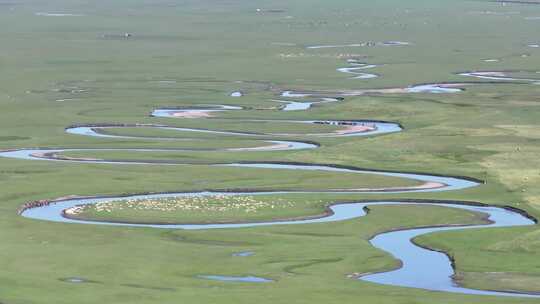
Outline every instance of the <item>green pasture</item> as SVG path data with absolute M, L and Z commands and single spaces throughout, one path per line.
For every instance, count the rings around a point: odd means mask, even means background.
M 90 208 L 82 214 L 85 218 L 142 222 L 259 221 L 321 215 L 330 203 L 360 200 L 438 199 L 475 201 L 521 208 L 536 217 L 540 217 L 540 86 L 534 82 L 494 82 L 456 75 L 466 71 L 507 71 L 509 76 L 540 78 L 540 50 L 526 46 L 538 42 L 540 6 L 467 0 L 294 1 L 124 0 L 118 1 L 17 0 L 0 2 L 0 150 L 31 148 L 100 148 L 211 149 L 261 146 L 261 140 L 302 140 L 320 143 L 319 149 L 265 152 L 158 152 L 94 151 L 64 152 L 64 156 L 127 160 L 171 161 L 190 165 L 125 165 L 57 162 L 0 158 L 0 303 L 253 303 L 372 303 L 376 304 L 487 303 L 538 303 L 533 299 L 471 296 L 378 285 L 347 278 L 350 274 L 393 269 L 400 263 L 370 245 L 368 241 L 374 234 L 393 229 L 431 225 L 481 223 L 480 215 L 448 208 L 428 206 L 377 206 L 367 217 L 334 223 L 223 230 L 191 231 L 55 223 L 27 219 L 16 213 L 24 202 L 73 195 L 114 195 L 138 193 L 235 189 L 309 189 L 392 187 L 418 185 L 417 181 L 363 174 L 348 174 L 207 166 L 211 163 L 271 161 L 342 165 L 373 169 L 465 176 L 485 180 L 485 185 L 461 191 L 389 194 L 289 194 L 264 196 L 265 202 L 294 202 L 285 208 L 268 208 L 252 214 L 237 210 L 222 212 L 167 212 L 121 209 L 105 214 Z M 430 234 L 418 239 L 424 245 L 446 251 L 456 258 L 457 280 L 466 287 L 496 290 L 540 291 L 539 228 L 534 227 L 485 229 Z M 282 90 L 338 91 L 342 90 L 405 87 L 418 83 L 464 82 L 465 92 L 454 94 L 370 94 L 347 98 L 340 102 L 315 105 L 307 111 L 277 111 L 281 103 L 273 102 Z M 264 133 L 293 133 L 289 136 L 234 136 L 140 128 L 104 129 L 109 134 L 149 137 L 166 137 L 170 140 L 96 138 L 67 134 L 64 128 L 76 124 L 136 124 L 140 123 L 215 130 Z M 380 136 L 354 137 L 321 137 L 304 134 L 336 132 L 335 126 L 290 123 L 277 120 L 351 120 L 356 119 L 388 120 L 403 124 L 404 132 Z M 238 105 L 248 109 L 217 113 L 209 119 L 154 118 L 149 115 L 154 108 L 202 106 L 211 104 Z M 371 71 L 381 77 L 364 81 L 336 71 L 352 58 L 379 66 Z M 199 279 L 198 275 L 256 275 L 276 280 L 268 284 L 225 283 Z M 392 41 L 409 41 L 412 45 L 308 49 L 307 46 Z M 254 251 L 253 257 L 233 257 L 233 252 Z M 237 89 L 245 93 L 242 98 L 228 96 Z M 71 283 L 65 278 L 84 278 L 87 282 Z M 75 16 L 49 16 L 45 13 L 67 13 Z

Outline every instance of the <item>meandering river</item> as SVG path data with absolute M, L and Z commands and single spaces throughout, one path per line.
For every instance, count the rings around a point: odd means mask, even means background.
M 481 295 L 523 297 L 540 297 L 535 294 L 478 290 L 458 286 L 452 279 L 454 271 L 447 255 L 415 245 L 412 239 L 424 234 L 442 231 L 472 229 L 478 227 L 504 227 L 532 225 L 536 222 L 525 214 L 514 209 L 478 204 L 468 204 L 457 202 L 408 202 L 393 201 L 362 202 L 331 205 L 326 213 L 317 218 L 246 223 L 224 224 L 145 224 L 79 220 L 66 216 L 65 211 L 74 207 L 102 202 L 128 199 L 160 198 L 186 196 L 231 195 L 280 195 L 290 193 L 398 193 L 448 191 L 465 189 L 481 185 L 480 181 L 464 177 L 441 176 L 436 174 L 378 171 L 356 168 L 314 164 L 257 162 L 211 164 L 207 166 L 223 166 L 250 169 L 318 171 L 341 173 L 367 174 L 398 177 L 418 181 L 417 186 L 367 188 L 357 187 L 342 189 L 337 188 L 312 191 L 277 189 L 270 191 L 248 190 L 241 192 L 203 192 L 152 194 L 112 197 L 73 198 L 26 204 L 21 210 L 21 215 L 32 219 L 65 223 L 196 230 L 205 229 L 227 229 L 282 225 L 301 225 L 343 221 L 363 217 L 370 206 L 387 205 L 421 205 L 442 206 L 483 213 L 489 217 L 489 223 L 471 226 L 450 226 L 409 229 L 378 234 L 370 240 L 372 245 L 390 254 L 403 263 L 401 268 L 379 273 L 359 275 L 357 279 L 374 283 L 447 292 Z M 130 165 L 187 165 L 183 163 L 168 161 L 136 161 L 71 157 L 63 155 L 70 152 L 91 151 L 120 151 L 143 152 L 180 151 L 275 151 L 309 149 L 316 149 L 320 145 L 314 140 L 324 137 L 370 136 L 401 132 L 402 128 L 398 123 L 379 121 L 355 120 L 344 121 L 340 120 L 310 121 L 246 119 L 251 122 L 314 124 L 332 125 L 337 131 L 322 133 L 304 134 L 307 141 L 267 139 L 273 137 L 300 136 L 292 133 L 260 133 L 172 127 L 165 125 L 80 125 L 66 128 L 66 132 L 73 135 L 120 139 L 184 140 L 182 138 L 146 137 L 130 135 L 118 135 L 108 132 L 124 128 L 151 128 L 182 132 L 209 133 L 220 136 L 241 136 L 260 141 L 262 145 L 256 147 L 204 149 L 93 149 L 73 148 L 51 149 L 23 149 L 0 152 L 0 157 L 45 161 Z M 159 118 L 205 119 L 222 112 L 243 110 L 243 107 L 227 105 L 209 105 L 204 107 L 182 108 L 160 108 L 153 111 L 150 115 Z M 283 111 L 309 110 L 312 105 L 338 102 L 343 99 L 293 91 L 284 91 L 279 96 L 293 100 L 273 100 L 286 106 L 279 107 Z M 391 93 L 456 93 L 462 90 L 458 85 L 445 85 L 427 84 L 400 89 L 384 89 Z M 337 69 L 344 73 L 353 74 L 355 79 L 368 79 L 378 75 L 360 72 L 377 66 L 350 61 L 351 67 Z M 251 276 L 239 277 L 223 275 L 201 275 L 200 278 L 216 280 L 259 283 L 272 283 L 270 279 Z M 504 75 L 478 74 L 474 77 L 504 77 Z M 244 95 L 239 93 L 233 96 L 239 98 Z M 332 46 L 313 46 L 315 48 Z M 298 100 L 308 98 L 312 100 Z

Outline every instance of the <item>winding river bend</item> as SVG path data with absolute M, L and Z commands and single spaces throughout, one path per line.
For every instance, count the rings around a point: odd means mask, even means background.
M 381 205 L 420 205 L 443 206 L 488 214 L 489 223 L 481 225 L 467 226 L 435 227 L 411 229 L 382 233 L 369 240 L 372 245 L 391 254 L 396 258 L 402 261 L 402 267 L 391 271 L 357 276 L 359 280 L 388 285 L 426 289 L 436 291 L 481 295 L 533 297 L 540 297 L 540 295 L 478 290 L 461 287 L 456 284 L 452 278 L 454 271 L 447 255 L 443 253 L 426 249 L 416 245 L 411 241 L 416 237 L 425 234 L 442 231 L 470 229 L 477 227 L 505 227 L 535 225 L 534 221 L 520 213 L 506 208 L 484 205 L 468 205 L 459 203 L 443 202 L 365 202 L 338 204 L 329 207 L 328 214 L 322 217 L 300 220 L 247 223 L 223 224 L 139 224 L 87 221 L 70 218 L 65 216 L 65 210 L 83 205 L 94 204 L 121 198 L 117 197 L 109 198 L 86 198 L 66 199 L 43 207 L 26 209 L 21 215 L 34 219 L 68 223 L 91 224 L 120 226 L 194 230 L 243 228 L 282 225 L 299 225 L 342 221 L 358 218 L 366 215 L 366 207 Z M 185 196 L 230 195 L 284 194 L 288 192 L 227 192 L 223 193 L 211 192 L 175 193 L 131 196 L 122 198 L 129 199 L 160 198 Z M 257 282 L 272 282 L 268 279 L 251 277 L 232 277 L 222 276 L 224 281 Z M 220 276 L 204 276 L 208 279 L 219 279 Z
M 454 271 L 448 255 L 414 245 L 413 238 L 424 234 L 441 231 L 471 229 L 477 227 L 507 227 L 533 225 L 536 221 L 519 210 L 494 206 L 456 202 L 375 201 L 331 205 L 324 216 L 316 218 L 262 222 L 227 224 L 147 224 L 89 221 L 70 218 L 66 211 L 79 206 L 123 199 L 135 199 L 189 196 L 230 195 L 277 195 L 302 192 L 313 193 L 317 191 L 296 191 L 287 189 L 268 191 L 253 189 L 240 192 L 203 192 L 152 194 L 112 197 L 71 198 L 27 203 L 20 210 L 20 215 L 32 219 L 65 223 L 195 230 L 245 228 L 278 225 L 302 225 L 349 220 L 365 216 L 370 206 L 385 205 L 423 205 L 442 206 L 483 213 L 489 218 L 489 222 L 479 225 L 418 228 L 381 233 L 370 240 L 372 245 L 392 255 L 403 263 L 399 269 L 378 273 L 358 275 L 359 280 L 381 284 L 446 292 L 481 295 L 516 297 L 540 297 L 534 294 L 468 289 L 457 285 L 452 278 Z M 299 163 L 240 162 L 211 164 L 207 166 L 222 166 L 254 169 L 320 171 L 379 175 L 399 177 L 417 181 L 419 185 L 415 186 L 371 188 L 325 189 L 320 193 L 397 193 L 445 191 L 465 189 L 480 185 L 481 181 L 462 177 L 442 176 L 433 174 L 392 172 L 328 165 Z M 182 132 L 209 133 L 221 136 L 245 136 L 262 142 L 263 146 L 240 148 L 206 149 L 202 151 L 266 151 L 312 149 L 320 146 L 314 141 L 272 140 L 268 137 L 287 137 L 299 134 L 270 134 L 172 127 L 165 125 L 132 125 L 104 124 L 100 125 L 80 125 L 66 128 L 66 132 L 76 135 L 119 139 L 126 138 L 165 140 L 183 140 L 179 138 L 156 138 L 116 135 L 105 132 L 110 129 L 127 128 L 155 128 Z M 73 151 L 131 151 L 135 152 L 178 151 L 201 151 L 201 149 L 62 149 L 25 149 L 0 152 L 0 157 L 4 157 L 28 160 L 128 165 L 186 165 L 186 163 L 164 161 L 134 161 L 68 157 L 62 153 Z M 313 124 L 326 124 L 339 127 L 337 132 L 304 134 L 308 138 L 382 135 L 402 131 L 402 127 L 397 123 L 378 121 L 355 120 L 343 121 L 338 120 L 320 121 L 259 120 L 253 119 L 245 121 L 258 122 Z M 164 118 L 208 118 L 219 112 L 243 110 L 241 106 L 211 105 L 205 107 L 176 109 L 162 108 L 154 110 L 151 116 Z M 339 102 L 343 98 L 319 97 L 306 93 L 285 91 L 279 96 L 293 99 L 310 98 L 315 99 L 307 102 L 292 100 L 275 100 L 287 104 L 279 109 L 284 111 L 307 110 L 314 104 L 321 103 Z M 455 93 L 462 90 L 455 85 L 432 85 L 428 84 L 401 89 L 386 89 L 391 93 Z M 223 275 L 200 275 L 205 279 L 259 283 L 272 283 L 269 279 L 254 277 L 234 277 Z M 357 66 L 342 72 L 355 74 L 363 79 L 369 77 L 357 71 L 367 67 Z

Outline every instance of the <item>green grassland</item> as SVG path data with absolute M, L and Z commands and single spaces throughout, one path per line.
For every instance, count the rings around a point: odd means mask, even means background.
M 540 50 L 526 46 L 538 42 L 538 20 L 526 18 L 540 16 L 540 6 L 459 0 L 409 1 L 298 0 L 292 1 L 125 0 L 119 1 L 18 0 L 0 3 L 0 149 L 43 147 L 56 148 L 187 148 L 257 146 L 253 138 L 141 129 L 106 130 L 115 134 L 205 139 L 202 141 L 91 138 L 64 133 L 67 126 L 75 124 L 139 123 L 219 130 L 297 133 L 289 139 L 318 141 L 322 147 L 313 150 L 262 152 L 185 152 L 143 153 L 111 152 L 65 152 L 68 156 L 126 159 L 177 160 L 181 162 L 289 161 L 343 165 L 386 170 L 424 172 L 475 177 L 486 181 L 486 185 L 461 191 L 434 193 L 383 194 L 287 194 L 264 199 L 295 202 L 293 206 L 244 215 L 240 212 L 225 214 L 164 213 L 128 210 L 106 214 L 88 212 L 91 217 L 173 221 L 258 220 L 317 215 L 331 202 L 373 199 L 435 199 L 475 201 L 519 207 L 540 218 L 540 131 L 539 127 L 540 85 L 529 83 L 491 83 L 454 74 L 472 70 L 508 70 L 512 76 L 532 76 L 540 66 Z M 17 208 L 27 201 L 73 195 L 97 195 L 237 188 L 294 188 L 325 189 L 336 186 L 357 187 L 414 185 L 415 181 L 373 176 L 188 165 L 176 166 L 90 164 L 0 159 L 0 270 L 0 303 L 251 303 L 375 303 L 382 304 L 443 303 L 535 303 L 539 300 L 469 296 L 377 285 L 347 278 L 348 273 L 384 270 L 399 266 L 396 260 L 370 246 L 367 240 L 376 233 L 391 229 L 439 224 L 479 222 L 478 215 L 447 208 L 422 206 L 376 207 L 368 217 L 336 223 L 203 231 L 185 231 L 52 223 L 27 219 L 16 214 Z M 521 228 L 485 229 L 441 233 L 420 237 L 423 244 L 450 252 L 457 260 L 458 279 L 467 287 L 502 290 L 540 291 L 538 226 Z M 479 81 L 460 94 L 375 94 L 347 98 L 342 102 L 317 105 L 307 111 L 246 110 L 217 113 L 214 119 L 177 119 L 149 117 L 154 107 L 228 104 L 266 110 L 280 105 L 271 101 L 281 89 L 328 90 L 404 87 L 415 83 Z M 376 137 L 303 137 L 308 132 L 334 132 L 334 127 L 296 124 L 238 122 L 234 119 L 314 120 L 319 119 L 371 119 L 395 121 L 404 125 L 404 132 Z M 371 80 L 354 80 L 335 69 L 347 66 L 347 57 L 382 65 L 371 71 L 382 76 Z M 224 283 L 197 279 L 200 274 L 255 275 L 277 280 L 270 284 Z M 390 40 L 411 41 L 411 46 L 305 49 L 308 45 L 353 43 Z M 242 250 L 255 250 L 255 256 L 244 258 L 230 256 Z M 39 16 L 37 12 L 83 14 L 79 16 Z M 60 280 L 78 276 L 90 282 L 77 284 Z M 257 13 L 256 9 L 284 9 L 284 13 Z M 228 97 L 236 89 L 247 94 L 240 98 Z
M 240 132 L 248 130 L 248 132 L 255 133 L 294 134 L 300 135 L 314 133 L 332 133 L 341 127 L 321 124 L 310 124 L 287 122 L 260 121 L 256 122 L 245 121 L 239 122 L 237 120 L 193 119 L 182 119 L 181 127 L 227 131 L 233 131 Z M 101 133 L 119 135 L 138 135 L 140 131 L 135 128 L 127 128 L 125 129 L 103 129 Z M 174 137 L 186 132 L 171 130 L 154 130 L 155 133 L 160 132 L 169 133 L 169 137 Z M 179 125 L 178 119 L 171 119 L 172 126 Z M 244 118 L 248 118 L 249 114 L 246 112 Z M 146 133 L 151 132 L 148 129 Z M 189 134 L 193 136 L 192 132 Z
M 272 219 L 291 219 L 321 216 L 325 214 L 320 211 L 327 206 L 328 202 L 307 199 L 301 200 L 287 200 L 270 196 L 237 196 L 229 197 L 212 196 L 203 198 L 170 199 L 154 200 L 126 200 L 118 202 L 112 201 L 103 203 L 99 205 L 86 206 L 69 217 L 73 218 L 91 220 L 104 220 L 116 222 L 151 223 L 205 223 L 251 221 L 258 221 Z

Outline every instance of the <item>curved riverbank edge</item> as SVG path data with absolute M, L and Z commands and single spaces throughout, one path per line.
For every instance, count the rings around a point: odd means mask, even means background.
M 78 195 L 70 195 L 52 199 L 45 199 L 28 202 L 17 208 L 17 214 L 21 215 L 26 211 L 30 209 L 44 207 L 53 204 L 74 200 L 107 199 L 116 199 L 121 200 L 129 197 L 138 196 L 188 194 L 194 193 L 211 195 L 221 193 L 244 195 L 257 194 L 266 194 L 271 195 L 285 193 L 289 191 L 256 190 L 250 191 L 242 191 L 238 189 L 217 189 L 213 190 L 189 191 L 144 192 L 138 193 L 125 193 L 112 195 L 88 195 L 84 196 Z M 409 199 L 404 199 L 365 200 L 350 200 L 337 202 L 326 205 L 322 214 L 310 216 L 304 216 L 295 218 L 269 219 L 271 221 L 298 221 L 323 218 L 333 215 L 332 206 L 360 203 L 376 203 L 385 202 L 396 203 L 400 202 L 407 203 L 432 204 L 450 204 L 483 207 L 495 207 L 507 209 L 513 212 L 518 213 L 536 223 L 538 223 L 537 219 L 525 210 L 509 206 L 488 204 L 478 202 L 470 201 L 438 200 L 424 199 Z M 222 224 L 237 224 L 252 223 L 254 222 L 236 221 L 230 221 Z M 371 212 L 369 208 L 364 210 L 367 215 Z M 154 223 L 157 225 L 168 225 L 170 224 Z M 77 220 L 81 219 L 67 217 L 66 218 Z M 131 222 L 126 222 L 126 224 L 134 224 Z M 209 223 L 199 222 L 204 225 Z M 190 225 L 195 223 L 186 223 L 185 224 Z M 180 225 L 185 223 L 178 223 Z
M 0 154 L 3 153 L 15 152 L 34 151 L 32 154 L 39 152 L 45 154 L 40 156 L 36 155 L 30 155 L 35 159 L 55 160 L 102 161 L 106 160 L 100 159 L 74 158 L 55 154 L 66 152 L 113 152 L 118 151 L 147 152 L 223 152 L 264 151 L 264 152 L 309 149 L 321 148 L 321 144 L 315 141 L 303 140 L 294 140 L 278 139 L 274 140 L 266 139 L 256 139 L 253 141 L 261 141 L 273 144 L 271 145 L 248 147 L 222 148 L 224 149 L 214 148 L 81 148 L 77 147 L 65 148 L 43 147 L 23 148 L 0 150 Z M 129 162 L 129 160 L 109 160 L 112 162 Z M 279 144 L 289 144 L 289 147 L 277 147 Z M 306 145 L 302 148 L 292 147 L 297 144 Z M 0 155 L 0 157 L 13 158 L 17 158 L 15 157 Z M 161 161 L 155 160 L 155 163 L 157 164 Z M 147 160 L 147 162 L 152 163 L 152 160 Z M 188 163 L 177 163 L 180 164 L 190 164 Z M 210 165 L 215 163 L 206 163 Z
M 256 136 L 269 136 L 273 137 L 278 136 L 297 137 L 301 136 L 330 137 L 344 137 L 358 135 L 377 135 L 381 133 L 392 133 L 405 130 L 403 125 L 398 122 L 368 119 L 352 119 L 346 120 L 340 119 L 336 120 L 330 119 L 306 120 L 288 120 L 266 119 L 246 119 L 209 117 L 204 119 L 221 120 L 227 120 L 257 122 L 288 123 L 313 124 L 323 125 L 348 126 L 362 124 L 379 124 L 384 126 L 379 126 L 375 125 L 372 130 L 368 130 L 342 134 L 338 133 L 297 134 L 291 133 L 282 134 L 278 133 L 268 133 L 244 131 L 232 130 L 216 130 L 204 128 L 192 128 L 173 126 L 164 124 L 146 123 L 101 123 L 75 124 L 67 126 L 64 130 L 68 133 L 81 135 L 92 136 L 91 134 L 85 134 L 78 132 L 74 132 L 74 130 L 81 129 L 89 129 L 96 134 L 116 138 L 129 138 L 152 139 L 180 139 L 173 137 L 168 137 L 164 138 L 160 137 L 124 135 L 115 135 L 104 132 L 99 129 L 114 128 L 157 128 L 174 130 L 188 132 L 202 132 L 213 133 L 221 135 Z M 378 130 L 382 127 L 388 128 L 388 126 L 394 126 L 393 130 Z
M 258 108 L 250 106 L 239 105 L 233 104 L 204 104 L 198 105 L 196 104 L 191 106 L 167 106 L 155 107 L 149 115 L 151 117 L 156 117 L 152 113 L 157 110 L 185 111 L 194 110 L 203 110 L 201 111 L 210 110 L 254 110 Z
M 349 122 L 354 123 L 360 123 L 364 122 L 369 123 L 383 123 L 394 124 L 398 125 L 402 128 L 404 127 L 400 122 L 384 120 L 370 119 L 326 119 L 304 120 L 291 120 L 269 119 L 246 119 L 247 121 L 254 122 L 260 121 L 263 122 L 271 122 L 308 123 L 313 123 L 336 122 L 345 123 Z M 95 128 L 120 127 L 159 127 L 182 128 L 182 127 L 151 123 L 86 123 L 88 124 L 83 123 L 79 124 L 73 124 L 66 127 L 65 126 L 65 130 L 82 127 Z M 206 119 L 221 120 L 234 120 L 236 121 L 245 119 L 231 118 L 208 118 Z M 199 129 L 204 130 L 212 131 L 214 130 L 208 129 Z
M 389 87 L 371 88 L 352 90 L 353 89 L 335 90 L 308 90 L 299 88 L 297 89 L 290 87 L 285 90 L 297 94 L 302 95 L 305 97 L 330 96 L 334 96 L 342 98 L 347 97 L 379 95 L 394 95 L 420 93 L 418 94 L 426 93 L 430 93 L 429 90 L 415 92 L 414 89 L 417 88 L 422 87 L 426 88 L 431 87 L 435 88 L 439 87 L 444 88 L 455 88 L 462 92 L 467 91 L 466 86 L 493 85 L 529 84 L 531 82 L 520 82 L 485 80 L 487 81 L 456 81 L 429 83 L 419 83 L 404 87 Z M 459 77 L 460 72 L 456 73 Z M 451 93 L 458 93 L 456 92 L 448 92 Z
M 211 222 L 217 224 L 245 224 L 254 223 L 277 222 L 302 221 L 307 220 L 320 219 L 331 216 L 335 214 L 331 207 L 341 205 L 348 205 L 362 203 L 382 203 L 386 202 L 391 203 L 430 204 L 457 205 L 480 207 L 492 207 L 504 209 L 518 214 L 538 224 L 538 219 L 525 210 L 505 205 L 488 204 L 472 201 L 448 200 L 416 199 L 406 199 L 373 199 L 349 200 L 330 203 L 325 205 L 323 212 L 317 215 L 288 218 L 272 218 L 262 221 L 239 221 Z M 243 195 L 257 194 L 262 195 L 273 195 L 277 194 L 288 193 L 288 191 L 256 191 L 250 192 L 233 189 L 225 190 L 200 191 L 151 192 L 133 193 L 127 193 L 115 195 L 103 195 L 85 196 L 73 195 L 51 199 L 45 199 L 28 202 L 20 206 L 17 210 L 17 215 L 23 215 L 24 212 L 30 209 L 44 207 L 54 204 L 75 200 L 109 199 L 120 200 L 131 197 L 138 196 L 166 195 L 205 194 L 211 195 L 221 193 Z M 150 225 L 205 225 L 210 224 L 207 222 L 173 223 L 162 223 L 158 222 L 154 223 L 144 223 Z M 68 219 L 79 221 L 104 222 L 99 220 L 77 218 L 63 213 L 62 216 Z M 410 228 L 402 229 L 386 230 L 376 234 L 371 238 L 383 233 L 412 229 Z M 136 224 L 136 223 L 128 221 L 104 221 L 108 223 Z M 429 226 L 414 227 L 417 228 L 439 227 L 451 225 L 433 225 Z M 372 210 L 367 207 L 363 211 L 368 215 Z
M 492 224 L 495 223 L 489 219 L 489 215 L 485 213 L 481 215 L 479 212 L 478 219 L 483 223 L 477 224 L 445 224 L 427 225 L 404 228 L 399 228 L 383 230 L 372 235 L 368 239 L 368 241 L 372 241 L 376 237 L 382 234 L 394 232 L 405 231 L 413 229 L 438 228 L 449 227 L 473 227 Z M 458 205 L 480 207 L 493 207 L 505 209 L 506 206 L 502 205 L 488 204 L 478 202 L 470 201 L 435 200 L 425 199 L 401 199 L 399 200 L 383 200 L 383 202 L 405 202 L 414 203 L 419 205 L 424 204 L 439 204 Z M 456 271 L 456 262 L 454 257 L 445 251 L 427 246 L 419 243 L 415 237 L 409 241 L 416 246 L 427 250 L 445 254 L 450 262 L 452 268 Z M 397 270 L 403 267 L 403 262 L 398 259 L 398 266 L 385 270 L 351 274 L 350 277 L 356 279 L 361 279 L 361 277 L 374 274 L 385 273 L 391 271 Z M 537 219 L 533 217 L 524 210 L 519 213 L 525 217 L 534 219 L 535 223 L 537 223 Z M 371 209 L 366 210 L 366 215 L 370 213 Z M 374 201 L 366 201 L 370 203 Z
M 369 206 L 402 205 L 424 205 L 450 207 L 478 213 L 483 219 L 484 223 L 480 224 L 458 225 L 460 224 L 434 225 L 406 228 L 392 229 L 375 234 L 369 240 L 373 246 L 392 255 L 401 262 L 399 267 L 375 273 L 356 274 L 351 277 L 375 283 L 445 292 L 450 292 L 477 295 L 539 297 L 535 293 L 494 291 L 471 289 L 458 286 L 455 280 L 455 260 L 446 252 L 418 244 L 414 239 L 418 236 L 434 232 L 472 228 L 505 227 L 535 225 L 538 220 L 525 210 L 508 206 L 466 201 L 443 200 L 407 199 L 394 199 L 392 200 L 352 200 L 341 202 L 336 202 L 326 205 L 324 212 L 318 216 L 289 219 L 281 219 L 272 221 L 231 224 L 183 224 L 171 225 L 125 224 L 114 222 L 75 220 L 69 221 L 64 212 L 59 216 L 68 223 L 100 224 L 133 227 L 146 227 L 172 229 L 214 229 L 245 228 L 263 226 L 334 222 L 354 219 L 365 216 L 370 213 Z M 401 242 L 409 242 L 412 247 L 426 254 L 426 252 L 439 252 L 436 270 L 427 269 L 429 275 L 434 276 L 439 280 L 449 280 L 453 283 L 429 289 L 430 282 L 414 279 L 413 284 L 409 279 L 397 284 L 391 281 L 385 282 L 385 277 L 392 277 L 394 272 L 404 271 L 408 275 L 414 274 L 418 271 L 417 267 L 411 270 L 411 262 L 414 266 L 413 258 L 401 258 L 398 251 L 388 249 L 373 241 L 381 236 L 395 234 L 400 232 L 411 233 L 411 237 L 398 236 Z M 39 201 L 28 203 L 21 207 L 19 211 L 21 214 L 30 208 L 46 207 L 52 204 L 78 199 L 74 197 L 65 197 L 52 201 Z M 59 222 L 64 221 L 57 218 L 49 218 L 48 220 Z M 379 275 L 383 278 L 373 279 L 369 277 Z M 398 243 L 400 250 L 410 250 L 410 248 L 403 248 Z M 99 201 L 95 200 L 87 203 L 88 205 Z M 120 196 L 114 196 L 111 198 L 120 198 Z M 445 257 L 441 261 L 441 256 Z M 443 270 L 439 273 L 439 268 Z M 53 213 L 58 211 L 52 210 Z
M 207 163 L 203 164 L 183 163 L 174 163 L 163 161 L 152 161 L 148 160 L 143 162 L 134 160 L 122 162 L 121 160 L 109 161 L 105 160 L 85 159 L 59 159 L 53 158 L 56 151 L 50 151 L 49 155 L 45 154 L 41 156 L 51 158 L 40 158 L 33 155 L 31 159 L 38 159 L 56 161 L 62 161 L 86 163 L 119 164 L 134 164 L 141 165 L 145 164 L 168 165 L 194 165 L 237 167 L 246 167 L 256 169 L 273 169 L 280 170 L 295 169 L 312 170 L 332 172 L 345 172 L 361 174 L 377 174 L 390 176 L 423 182 L 415 186 L 401 186 L 381 188 L 363 188 L 314 190 L 270 189 L 236 188 L 216 189 L 206 189 L 195 191 L 186 191 L 187 193 L 212 192 L 222 192 L 229 193 L 233 192 L 250 193 L 272 192 L 277 193 L 281 192 L 288 193 L 300 193 L 304 192 L 313 193 L 391 193 L 410 192 L 441 191 L 474 187 L 484 183 L 483 181 L 476 178 L 413 172 L 382 170 L 377 169 L 371 170 L 352 166 L 329 164 L 320 164 L 296 162 L 260 162 L 244 161 L 228 163 Z M 0 155 L 3 157 L 14 157 L 12 156 Z M 437 182 L 436 178 L 443 179 Z
M 471 289 L 463 285 L 456 277 L 457 271 L 456 260 L 454 256 L 443 250 L 435 248 L 419 243 L 417 239 L 420 235 L 408 240 L 414 245 L 427 251 L 436 252 L 445 255 L 448 260 L 453 271 L 453 275 L 450 278 L 456 287 L 468 290 L 491 293 L 490 295 L 501 296 L 501 295 L 510 297 L 514 296 L 519 297 L 540 297 L 540 292 L 532 291 L 509 290 L 503 289 L 499 290 L 493 289 Z M 410 199 L 412 200 L 399 200 L 398 202 L 410 201 L 419 205 L 423 203 L 432 204 L 446 204 L 472 206 L 502 208 L 519 214 L 537 224 L 539 220 L 525 210 L 506 205 L 487 204 L 471 201 L 421 200 Z M 456 228 L 487 228 L 496 222 L 489 219 L 489 214 L 485 213 L 478 213 L 478 219 L 484 223 L 478 224 L 450 224 L 417 226 L 409 228 L 403 228 L 384 230 L 373 235 L 367 240 L 371 242 L 375 238 L 380 235 L 388 233 L 412 230 L 420 229 L 439 228 L 445 228 L 449 227 Z M 403 261 L 393 257 L 398 262 L 395 267 L 384 270 L 348 274 L 348 278 L 360 280 L 364 277 L 376 274 L 382 274 L 398 270 L 404 267 Z M 385 201 L 391 202 L 394 200 L 386 200 Z M 366 215 L 370 212 L 367 210 Z M 436 231 L 430 233 L 438 233 Z
M 533 70 L 475 70 L 471 71 L 457 72 L 456 75 L 466 77 L 472 77 L 491 81 L 482 82 L 482 83 L 501 84 L 499 83 L 520 84 L 527 84 L 533 82 L 539 82 L 540 78 L 534 78 L 514 77 L 507 74 L 514 73 L 536 73 L 539 71 Z
M 376 88 L 354 89 L 330 90 L 317 90 L 295 89 L 291 87 L 287 88 L 285 91 L 299 96 L 308 97 L 333 96 L 341 98 L 375 94 L 391 95 L 396 94 L 408 94 L 415 93 L 409 89 L 419 88 L 417 87 L 448 88 L 454 88 L 459 89 L 459 93 L 465 90 L 464 86 L 479 84 L 484 84 L 487 82 L 459 81 L 455 82 L 424 83 L 413 84 L 403 87 L 382 87 Z M 429 89 L 423 92 L 415 92 L 417 93 L 429 93 Z M 457 93 L 458 91 L 452 91 L 451 93 Z
M 220 224 L 242 224 L 274 222 L 277 223 L 322 219 L 336 214 L 331 208 L 339 205 L 348 205 L 360 203 L 394 203 L 429 204 L 458 205 L 482 207 L 494 207 L 509 210 L 525 217 L 538 224 L 537 219 L 524 210 L 504 205 L 485 204 L 471 201 L 435 200 L 425 199 L 399 199 L 371 200 L 365 199 L 363 200 L 350 200 L 335 202 L 329 204 L 325 204 L 322 213 L 313 215 L 293 217 L 270 218 L 256 221 L 244 220 L 218 221 L 184 222 L 171 223 L 157 222 L 144 222 L 144 224 L 151 225 L 197 225 Z M 64 209 L 61 214 L 64 218 L 77 221 L 84 221 L 100 223 L 139 224 L 141 222 L 116 220 L 103 220 L 74 216 L 65 212 L 68 209 Z M 389 229 L 377 233 L 368 239 L 369 240 L 382 233 L 392 232 L 422 228 L 435 228 L 452 226 L 455 227 L 460 227 L 477 226 L 475 225 L 450 224 L 448 225 L 437 225 L 417 226 L 410 228 Z M 96 196 L 94 197 L 73 197 L 68 199 L 52 200 L 51 203 L 56 203 L 68 200 L 79 199 L 83 200 L 88 199 L 92 199 L 123 198 L 116 196 L 109 197 L 103 196 Z M 447 254 L 442 251 L 419 245 L 414 243 L 419 247 Z M 367 216 L 372 211 L 367 205 L 363 210 Z M 487 224 L 494 223 L 488 219 L 486 214 L 485 219 Z M 19 216 L 26 210 L 18 210 Z M 251 193 L 243 193 L 243 195 L 248 195 Z M 75 207 L 82 206 L 82 204 L 74 206 Z M 173 193 L 161 193 L 164 194 L 175 194 Z M 449 259 L 454 259 L 448 255 Z M 126 195 L 129 197 L 134 195 Z M 272 193 L 267 194 L 272 195 Z
M 486 204 L 479 204 L 475 202 L 467 202 L 467 204 L 452 204 L 453 207 L 483 214 L 484 218 L 484 224 L 453 225 L 445 225 L 425 226 L 416 228 L 400 229 L 377 233 L 370 238 L 371 245 L 390 254 L 396 259 L 406 262 L 388 271 L 373 272 L 360 274 L 356 273 L 348 276 L 373 283 L 405 287 L 411 287 L 434 291 L 468 294 L 474 295 L 517 297 L 538 298 L 540 296 L 537 292 L 474 289 L 463 287 L 456 279 L 456 262 L 453 256 L 442 250 L 435 249 L 418 243 L 417 237 L 432 233 L 477 228 L 508 227 L 528 226 L 537 224 L 538 220 L 526 211 L 511 206 Z
M 114 128 L 160 128 L 183 129 L 189 129 L 191 128 L 186 128 L 162 124 L 146 123 L 123 124 L 113 123 L 110 124 L 106 123 L 96 123 L 92 124 L 77 124 L 71 125 L 65 128 L 65 131 L 69 133 L 69 130 L 80 128 L 89 128 L 96 133 L 106 135 L 110 134 L 95 129 Z M 192 128 L 191 130 L 197 131 L 208 132 L 225 133 L 232 132 L 256 136 L 268 136 L 268 134 L 262 133 L 245 131 L 239 132 L 231 130 L 214 130 L 202 128 Z M 124 136 L 126 137 L 146 138 L 151 139 L 163 139 L 165 138 L 147 137 L 129 136 Z M 120 138 L 124 135 L 111 135 L 112 136 Z

